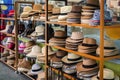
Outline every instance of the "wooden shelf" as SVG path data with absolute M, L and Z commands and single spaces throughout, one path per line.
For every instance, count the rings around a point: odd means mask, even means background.
M 114 55 L 116 56 L 106 57 L 104 59 L 105 61 L 115 59 L 120 58 L 120 55 Z
M 0 17 L 1 20 L 15 20 L 15 18 L 4 18 Z
M 53 68 L 47 65 L 46 68 L 52 68 L 52 72 L 53 70 L 56 74 L 57 73 L 60 71 L 60 73 L 63 73 L 63 77 L 64 75 L 67 79 L 74 80 L 76 79 L 72 76 L 66 73 L 64 73 L 61 71 L 55 68 Z
M 58 22 L 46 21 L 46 23 L 51 24 L 66 25 L 78 27 L 91 28 L 95 28 L 99 29 L 101 27 L 97 26 L 91 26 L 87 24 L 78 24 L 70 23 L 62 22 Z
M 10 52 L 15 53 L 15 51 L 8 48 L 0 44 L 0 47 L 5 48 L 7 50 L 12 51 Z
M 6 35 L 11 37 L 15 37 L 15 35 L 14 34 L 10 34 L 5 32 L 0 32 L 1 33 L 5 34 Z
M 109 26 L 105 26 L 106 29 L 116 28 L 120 28 L 120 23 L 116 23 L 118 24 L 114 24 Z
M 20 72 L 23 74 L 29 78 L 29 79 L 34 80 L 36 79 L 34 79 L 26 73 L 24 72 Z

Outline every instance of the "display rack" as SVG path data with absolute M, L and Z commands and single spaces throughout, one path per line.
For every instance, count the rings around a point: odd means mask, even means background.
M 116 24 L 109 26 L 104 26 L 104 0 L 99 0 L 100 2 L 100 25 L 98 26 L 90 26 L 87 24 L 75 24 L 63 22 L 52 22 L 48 20 L 48 11 L 47 13 L 48 7 L 48 0 L 46 0 L 46 33 L 45 31 L 46 37 L 45 36 L 46 40 L 46 80 L 50 80 L 48 78 L 48 70 L 50 67 L 50 65 L 48 63 L 48 46 L 51 46 L 58 49 L 72 53 L 77 54 L 83 57 L 85 57 L 99 61 L 100 78 L 99 80 L 103 80 L 103 74 L 104 62 L 105 60 L 109 60 L 117 58 L 120 58 L 120 55 L 115 56 L 111 57 L 104 57 L 104 29 L 114 28 L 112 29 L 120 27 L 120 24 Z M 70 26 L 78 27 L 89 28 L 87 29 L 92 28 L 99 29 L 100 33 L 100 56 L 93 56 L 88 54 L 82 53 L 75 51 L 70 50 L 62 47 L 57 46 L 49 45 L 48 40 L 48 36 L 47 38 L 48 32 L 48 26 L 49 24 L 53 24 L 66 25 L 65 28 L 69 25 Z M 77 80 L 74 78 L 72 78 L 68 76 L 64 76 L 72 80 Z M 60 70 L 54 69 L 53 70 L 53 71 L 57 72 Z M 67 3 L 67 0 L 63 0 L 66 1 Z

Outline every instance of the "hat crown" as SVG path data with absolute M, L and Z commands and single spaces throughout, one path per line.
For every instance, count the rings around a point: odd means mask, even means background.
M 72 6 L 63 6 L 65 7 L 61 7 L 61 13 L 67 13 L 71 11 L 72 10 Z
M 72 32 L 71 38 L 74 39 L 82 39 L 83 37 L 83 33 L 81 32 Z
M 56 56 L 60 57 L 64 57 L 67 53 L 64 51 L 57 51 Z
M 103 72 L 104 72 L 103 78 L 106 79 L 114 79 L 114 72 L 111 70 L 106 68 L 105 67 Z M 98 76 L 100 76 L 100 72 L 99 71 Z
M 28 6 L 27 6 L 23 8 L 23 12 L 28 12 L 32 11 L 32 7 Z
M 38 25 L 40 26 L 36 26 L 35 31 L 36 32 L 44 32 L 44 26 Z
M 42 9 L 42 5 L 40 4 L 34 4 L 33 9 L 34 10 L 41 10 Z
M 57 37 L 66 37 L 66 32 L 61 30 L 57 30 L 56 32 L 55 30 L 54 36 Z
M 84 38 L 83 43 L 88 44 L 96 44 L 96 40 L 92 38 Z
M 41 52 L 41 48 L 37 45 L 36 45 L 32 47 L 32 52 L 35 53 L 40 53 Z
M 33 70 L 37 70 L 42 68 L 37 64 L 33 64 L 32 69 Z
M 87 58 L 83 58 L 83 65 L 89 65 L 87 66 L 92 65 L 96 64 L 96 61 L 92 59 Z
M 68 59 L 78 59 L 80 56 L 72 53 L 68 53 Z
M 115 45 L 113 41 L 111 40 L 104 40 L 104 47 L 115 47 Z

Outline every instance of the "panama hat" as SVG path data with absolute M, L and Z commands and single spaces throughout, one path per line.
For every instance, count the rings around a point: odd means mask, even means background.
M 39 55 L 41 54 L 41 49 L 38 45 L 34 45 L 32 48 L 32 51 L 25 56 L 30 57 L 35 57 L 35 58 Z
M 116 75 L 115 74 L 112 70 L 105 68 L 103 70 L 103 79 L 108 80 L 119 80 L 119 77 Z M 92 79 L 90 80 L 99 80 L 100 72 L 99 72 L 97 76 L 92 77 Z
M 78 55 L 72 53 L 68 53 L 68 55 L 62 58 L 62 62 L 65 64 L 75 64 L 82 61 L 82 57 Z
M 37 75 L 43 71 L 41 66 L 37 64 L 33 64 L 32 67 L 32 69 L 28 71 L 28 73 L 26 74 L 31 75 Z

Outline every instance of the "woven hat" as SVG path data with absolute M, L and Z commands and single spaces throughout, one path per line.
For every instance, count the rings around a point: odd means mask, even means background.
M 82 1 L 84 0 L 68 0 L 68 2 L 73 2 L 77 3 Z
M 105 57 L 110 56 L 118 55 L 119 53 L 119 51 L 116 47 L 113 41 L 111 40 L 104 40 L 104 56 L 107 56 Z M 96 52 L 99 56 L 100 52 L 100 47 L 98 47 L 96 51 Z
M 75 64 L 82 61 L 82 57 L 78 55 L 72 53 L 68 53 L 68 55 L 62 58 L 62 62 L 65 64 Z
M 24 49 L 26 48 L 25 43 L 21 42 L 18 49 L 20 53 L 23 53 Z
M 31 65 L 30 62 L 25 59 L 24 58 L 22 62 L 18 64 L 18 71 L 23 72 L 27 72 L 31 69 Z
M 7 60 L 15 60 L 15 54 L 10 54 L 7 58 Z
M 92 59 L 87 58 L 83 58 L 83 62 L 77 64 L 76 68 L 77 70 L 77 72 L 85 72 L 90 71 L 96 69 L 100 68 L 99 67 L 96 61 Z
M 59 15 L 60 13 L 60 8 L 59 7 L 57 8 L 53 8 L 52 10 L 52 14 L 55 15 Z
M 33 36 L 39 36 L 44 34 L 44 26 L 40 25 L 38 26 L 36 26 L 35 31 L 30 35 Z
M 61 8 L 61 13 L 67 13 L 71 11 L 72 10 L 72 6 L 64 6 L 62 7 Z
M 35 58 L 39 55 L 41 54 L 41 48 L 37 45 L 36 45 L 32 47 L 32 51 L 25 56 L 30 57 L 35 57 Z
M 103 74 L 103 79 L 106 80 L 119 80 L 119 77 L 116 75 L 115 74 L 112 70 L 105 68 L 104 67 Z M 92 79 L 90 80 L 99 80 L 100 72 L 99 72 L 97 76 L 92 77 Z
M 42 67 L 41 66 L 37 64 L 34 64 L 33 63 L 32 68 L 27 74 L 33 75 L 37 75 L 42 72 Z

